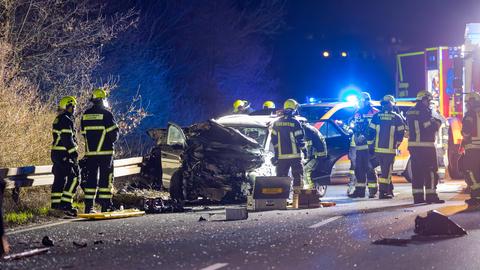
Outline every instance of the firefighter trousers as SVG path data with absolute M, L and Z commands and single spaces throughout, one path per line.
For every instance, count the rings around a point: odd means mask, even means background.
M 412 190 L 413 196 L 415 201 L 430 200 L 434 200 L 439 198 L 436 192 L 436 187 L 438 183 L 439 178 L 438 173 L 438 168 L 436 150 L 434 147 L 409 147 L 410 154 L 412 173 L 413 178 L 412 181 Z
M 301 160 L 301 158 L 295 158 L 291 159 L 282 159 L 278 160 L 278 163 L 276 167 L 276 173 L 278 177 L 287 177 L 290 169 L 291 169 L 291 173 L 293 178 L 293 187 L 302 187 L 303 175 L 303 166 Z
M 74 195 L 79 183 L 78 174 L 79 176 L 78 166 L 73 162 L 65 160 L 59 160 L 53 162 L 52 171 L 54 178 L 51 190 L 51 208 L 58 209 L 71 207 Z
M 393 194 L 393 186 L 391 177 L 393 169 L 393 165 L 395 157 L 395 154 L 383 153 L 376 153 L 376 156 L 378 160 L 380 165 L 381 171 L 380 177 L 378 179 L 379 186 L 379 190 L 380 194 Z
M 464 164 L 466 175 L 466 181 L 470 188 L 471 194 L 471 198 L 474 199 L 480 200 L 480 149 L 468 149 L 465 151 Z
M 375 170 L 375 166 L 373 158 L 368 149 L 364 150 L 360 150 L 356 149 L 355 168 L 355 176 L 357 180 L 355 187 L 355 191 L 361 193 L 365 193 L 365 188 L 368 187 L 369 193 L 370 196 L 374 196 L 377 192 L 377 176 Z
M 96 197 L 98 203 L 103 206 L 107 206 L 111 205 L 113 196 L 112 192 L 113 186 L 113 160 L 112 156 L 109 155 L 105 156 L 94 156 L 85 158 L 85 169 L 87 170 L 85 174 L 87 177 L 86 181 L 84 181 L 85 204 L 90 206 L 94 204 Z

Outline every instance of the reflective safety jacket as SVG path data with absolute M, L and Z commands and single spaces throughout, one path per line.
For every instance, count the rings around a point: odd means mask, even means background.
M 321 157 L 326 157 L 327 155 L 327 147 L 324 136 L 320 133 L 320 131 L 311 125 L 309 124 L 304 124 L 303 127 L 304 127 L 305 137 L 305 142 L 307 153 L 307 160 L 313 159 Z
M 417 102 L 417 104 L 413 107 L 407 111 L 407 120 L 409 135 L 408 148 L 423 147 L 435 147 L 435 140 L 436 134 L 442 124 L 440 119 L 434 118 L 430 109 L 421 102 Z
M 304 139 L 304 130 L 300 122 L 291 115 L 286 115 L 273 123 L 272 132 L 272 138 L 271 140 L 274 147 L 275 152 L 275 156 L 279 159 L 286 159 L 301 158 L 301 154 L 304 150 L 305 146 Z
M 353 135 L 351 141 L 351 147 L 355 147 L 356 150 L 368 150 L 369 145 L 373 144 L 373 140 L 366 140 L 368 136 L 370 122 L 374 115 L 380 111 L 372 106 L 367 106 L 357 110 L 354 115 L 352 120 L 353 122 Z M 360 135 L 364 135 L 366 139 L 364 141 L 360 141 L 359 138 Z
M 117 125 L 114 120 L 112 113 L 106 109 L 103 105 L 96 104 L 84 112 L 81 121 L 81 130 L 86 142 L 85 156 L 113 155 L 114 143 L 118 138 L 119 131 Z
M 369 136 L 369 140 L 374 140 L 375 152 L 380 153 L 396 154 L 396 150 L 402 141 L 404 136 L 405 128 L 405 124 L 402 117 L 396 113 L 391 111 L 381 111 L 373 116 L 370 125 Z
M 480 108 L 476 108 L 473 110 L 468 110 L 465 114 L 463 121 L 462 131 L 463 139 L 462 143 L 466 149 L 480 149 Z
M 73 118 L 72 114 L 65 112 L 58 115 L 55 119 L 52 126 L 52 131 L 53 139 L 51 147 L 52 153 L 52 159 L 67 157 L 76 158 L 78 157 L 77 148 L 77 142 L 75 136 L 75 131 Z

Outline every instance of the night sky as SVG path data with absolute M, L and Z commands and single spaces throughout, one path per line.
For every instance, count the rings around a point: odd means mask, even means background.
M 316 1 L 290 0 L 286 5 L 285 30 L 274 39 L 274 56 L 272 65 L 280 79 L 280 94 L 284 96 L 293 96 L 303 102 L 306 96 L 328 97 L 337 98 L 341 89 L 351 85 L 372 93 L 374 98 L 387 93 L 394 93 L 395 55 L 401 52 L 407 52 L 434 46 L 451 46 L 463 44 L 463 40 L 465 24 L 471 22 L 480 22 L 480 0 L 404 0 L 400 1 L 388 0 L 320 0 Z M 328 59 L 321 57 L 324 50 L 329 50 L 331 55 Z M 349 52 L 347 58 L 340 58 L 341 51 Z

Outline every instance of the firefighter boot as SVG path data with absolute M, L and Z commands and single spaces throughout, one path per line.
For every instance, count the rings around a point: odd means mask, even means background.
M 440 204 L 445 203 L 445 201 L 440 199 L 437 194 L 427 194 L 426 201 L 429 204 Z
M 101 212 L 112 212 L 117 210 L 117 208 L 116 210 L 111 202 L 103 202 L 105 203 L 101 203 Z
M 85 214 L 97 213 L 96 212 L 93 206 L 93 202 L 89 201 L 86 201 L 85 204 L 85 212 L 84 210 Z
M 357 188 L 359 187 L 355 188 L 354 192 L 348 195 L 349 198 L 364 198 L 365 196 L 365 188 Z
M 379 195 L 379 199 L 393 199 L 393 196 L 387 192 L 380 192 Z
M 414 204 L 420 204 L 425 203 L 424 195 L 422 194 L 414 194 L 413 196 L 414 200 Z
M 65 215 L 65 216 L 70 217 L 76 217 L 78 213 L 78 210 L 75 208 L 71 206 L 73 205 L 66 205 L 63 207 L 63 211 Z

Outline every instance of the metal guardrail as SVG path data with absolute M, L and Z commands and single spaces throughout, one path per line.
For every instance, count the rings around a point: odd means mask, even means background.
M 43 166 L 30 166 L 14 168 L 0 168 L 0 179 L 3 179 L 6 183 L 6 189 L 18 189 L 22 187 L 43 186 L 52 185 L 53 183 L 52 165 L 47 165 Z M 132 176 L 140 173 L 143 160 L 143 157 L 133 157 L 124 159 L 114 160 L 114 177 Z

